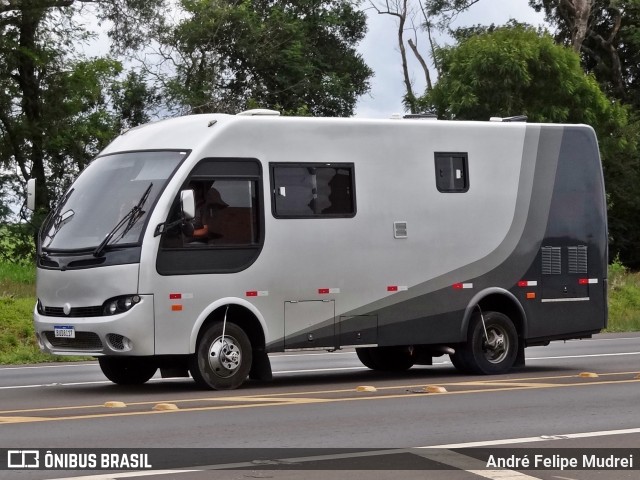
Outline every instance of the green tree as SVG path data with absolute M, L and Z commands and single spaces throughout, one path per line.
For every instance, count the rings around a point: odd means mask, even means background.
M 426 105 L 433 106 L 441 117 L 463 119 L 487 119 L 492 116 L 527 115 L 531 121 L 544 122 L 584 122 L 595 126 L 606 123 L 614 106 L 602 92 L 594 78 L 583 73 L 578 56 L 569 49 L 556 45 L 551 36 L 541 35 L 532 28 L 519 25 L 512 28 L 499 28 L 490 33 L 471 36 L 456 46 L 438 49 L 437 54 L 442 70 L 442 74 L 432 93 L 425 98 Z
M 582 63 L 585 70 L 594 73 L 604 90 L 612 97 L 632 105 L 636 109 L 640 108 L 640 0 L 530 0 L 530 5 L 538 11 L 544 11 L 547 21 L 556 27 L 556 40 L 560 43 L 570 46 L 581 55 Z
M 172 80 L 166 83 L 167 96 L 179 111 L 197 113 L 217 111 L 235 113 L 251 105 L 279 109 L 291 113 L 307 112 L 319 116 L 345 116 L 353 113 L 358 97 L 369 89 L 368 80 L 372 73 L 355 48 L 366 32 L 365 15 L 357 9 L 357 2 L 342 0 L 321 1 L 317 0 L 181 0 L 184 19 L 172 26 L 163 26 L 159 31 L 158 39 L 164 58 L 174 65 Z
M 36 198 L 39 214 L 34 217 L 36 228 L 41 217 L 50 207 L 66 184 L 114 134 L 119 113 L 106 93 L 128 89 L 129 83 L 117 83 L 123 65 L 112 59 L 87 59 L 77 54 L 76 48 L 92 38 L 85 25 L 88 18 L 98 22 L 109 22 L 113 52 L 120 52 L 141 46 L 149 19 L 154 18 L 165 0 L 6 0 L 0 3 L 0 161 L 5 172 L 13 172 L 5 177 L 3 194 L 10 195 L 7 189 L 21 193 L 27 178 L 36 178 L 38 187 Z
M 492 116 L 508 116 L 524 114 L 533 122 L 581 123 L 591 124 L 598 132 L 609 199 L 609 226 L 612 256 L 619 254 L 623 262 L 631 266 L 640 267 L 640 228 L 636 225 L 640 214 L 640 202 L 635 192 L 640 181 L 640 167 L 638 147 L 639 127 L 630 120 L 629 109 L 607 98 L 592 75 L 585 74 L 580 64 L 580 58 L 572 49 L 556 44 L 549 35 L 539 33 L 532 28 L 520 26 L 496 29 L 492 32 L 469 36 L 455 46 L 439 49 L 437 53 L 442 71 L 439 81 L 430 93 L 421 99 L 423 110 L 434 109 L 441 118 L 485 120 Z

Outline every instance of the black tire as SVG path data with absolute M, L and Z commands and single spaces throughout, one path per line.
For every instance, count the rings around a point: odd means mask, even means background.
M 466 362 L 464 352 L 464 344 L 455 346 L 455 353 L 448 355 L 454 367 L 460 372 L 466 374 L 475 373 L 469 366 Z
M 356 353 L 361 362 L 367 367 L 373 370 L 386 371 L 406 371 L 414 365 L 414 360 L 411 349 L 408 347 L 397 346 L 399 347 L 367 347 L 357 348 Z
M 378 365 L 373 361 L 371 353 L 372 347 L 364 347 L 360 348 L 356 348 L 356 353 L 358 358 L 364 366 L 370 369 L 375 370 L 379 370 Z
M 129 357 L 125 356 L 121 357 L 104 356 L 98 358 L 99 364 L 104 375 L 112 382 L 121 385 L 140 385 L 146 383 L 156 372 L 158 367 L 151 357 Z
M 200 387 L 208 389 L 225 390 L 238 388 L 247 378 L 251 369 L 252 361 L 252 349 L 250 340 L 242 328 L 231 322 L 227 322 L 224 334 L 224 342 L 222 341 L 223 327 L 223 322 L 217 322 L 207 327 L 201 336 L 198 342 L 195 355 L 191 356 L 189 369 L 193 378 Z
M 461 346 L 462 366 L 468 367 L 472 373 L 491 375 L 507 373 L 514 364 L 518 353 L 518 336 L 512 321 L 505 315 L 499 312 L 488 311 L 484 313 L 484 327 L 479 313 L 474 314 L 470 323 L 467 343 Z M 485 326 L 488 339 L 485 338 Z

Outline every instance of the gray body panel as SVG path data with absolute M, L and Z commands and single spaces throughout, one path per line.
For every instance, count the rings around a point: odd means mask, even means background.
M 597 144 L 592 128 L 584 126 L 397 120 L 313 119 L 212 116 L 204 115 L 167 121 L 133 130 L 115 140 L 103 153 L 150 149 L 182 149 L 192 151 L 170 181 L 151 214 L 142 241 L 139 274 L 135 264 L 127 274 L 104 267 L 40 271 L 38 297 L 45 306 L 101 305 L 109 296 L 137 293 L 153 301 L 153 322 L 146 336 L 153 335 L 153 355 L 193 354 L 201 327 L 214 311 L 229 304 L 242 306 L 256 318 L 264 333 L 265 348 L 270 351 L 303 348 L 336 348 L 349 345 L 409 345 L 453 344 L 464 341 L 471 308 L 488 295 L 503 295 L 523 314 L 518 335 L 531 341 L 587 335 L 606 326 L 606 214 Z M 262 166 L 261 205 L 264 212 L 264 242 L 255 261 L 239 272 L 180 275 L 160 274 L 156 267 L 162 236 L 154 236 L 155 226 L 165 221 L 173 202 L 194 166 L 203 158 L 257 159 Z M 273 217 L 269 165 L 285 163 L 353 163 L 357 212 L 352 218 L 281 219 Z M 588 273 L 587 302 L 559 296 L 566 301 L 543 302 L 542 285 L 557 282 L 577 283 L 578 277 L 567 279 L 565 266 L 558 277 L 544 277 L 540 271 L 540 251 L 548 242 L 561 248 L 562 261 L 566 263 L 565 249 L 575 245 L 588 247 Z M 436 186 L 434 155 L 438 152 L 467 152 L 469 189 L 462 193 L 442 193 Z M 578 201 L 586 214 L 574 223 L 558 192 L 579 161 L 592 180 Z M 79 330 L 119 333 L 120 326 L 105 318 L 67 319 Z M 135 348 L 126 354 L 149 355 L 148 338 L 132 338 Z M 52 320 L 35 313 L 36 331 L 48 330 Z M 406 222 L 407 238 L 394 238 L 394 222 Z M 61 295 L 53 284 L 77 285 L 85 294 L 75 296 L 73 287 Z M 121 316 L 138 323 L 141 309 L 136 307 Z M 539 283 L 526 290 L 516 286 L 522 279 Z M 535 299 L 526 299 L 526 292 L 537 294 Z M 117 284 L 107 292 L 101 286 Z M 119 354 L 106 349 L 102 354 Z M 102 278 L 113 274 L 116 280 Z

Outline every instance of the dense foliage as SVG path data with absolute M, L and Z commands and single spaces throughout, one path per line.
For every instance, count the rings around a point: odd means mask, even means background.
M 640 181 L 640 154 L 638 145 L 640 126 L 634 119 L 634 108 L 608 97 L 594 75 L 584 71 L 579 56 L 573 49 L 557 44 L 551 36 L 518 24 L 500 28 L 476 29 L 460 33 L 460 43 L 454 46 L 440 49 L 436 53 L 441 70 L 441 77 L 431 92 L 421 99 L 423 109 L 433 109 L 443 118 L 487 120 L 491 116 L 527 115 L 530 122 L 586 123 L 593 126 L 598 133 L 608 194 L 609 214 L 610 250 L 612 258 L 619 255 L 624 263 L 635 268 L 640 267 L 640 228 L 637 221 L 640 216 L 640 201 L 636 192 Z
M 350 1 L 341 0 L 325 1 L 309 0 L 287 1 L 248 0 L 234 1 L 183 0 L 181 4 L 186 17 L 175 25 L 160 32 L 158 40 L 163 46 L 163 60 L 170 59 L 176 73 L 167 84 L 167 93 L 181 111 L 201 113 L 214 111 L 232 113 L 254 106 L 273 108 L 289 113 L 322 116 L 348 116 L 353 114 L 357 98 L 368 90 L 368 78 L 373 74 L 355 48 L 366 32 L 366 16 Z
M 184 113 L 221 112 L 234 113 L 249 107 L 275 108 L 288 113 L 343 116 L 353 114 L 357 98 L 368 90 L 368 80 L 372 73 L 355 48 L 366 32 L 366 16 L 357 8 L 358 2 L 349 0 L 303 1 L 269 0 L 7 0 L 0 3 L 0 209 L 0 221 L 6 221 L 24 197 L 25 182 L 30 178 L 37 179 L 37 213 L 30 219 L 33 232 L 75 176 L 120 131 L 158 117 Z M 98 24 L 108 36 L 109 54 L 93 58 L 83 52 L 97 40 Z M 22 209 L 23 219 L 29 215 Z

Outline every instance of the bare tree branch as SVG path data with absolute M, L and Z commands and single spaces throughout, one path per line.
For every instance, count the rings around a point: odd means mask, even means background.
M 384 2 L 386 9 L 380 7 L 370 0 L 371 7 L 379 14 L 395 16 L 398 20 L 397 37 L 397 41 L 401 56 L 402 70 L 406 93 L 405 101 L 411 113 L 417 113 L 416 99 L 409 73 L 406 49 L 404 45 L 404 37 L 405 25 L 407 18 L 407 4 L 408 0 L 397 0 L 391 1 L 387 0 Z

